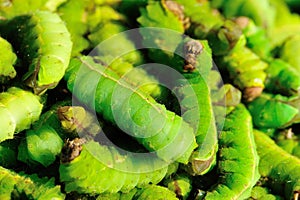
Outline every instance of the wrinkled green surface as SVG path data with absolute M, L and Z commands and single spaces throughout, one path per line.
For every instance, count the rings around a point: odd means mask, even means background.
M 298 168 L 300 164 L 300 160 L 297 158 L 289 154 L 275 144 L 275 142 L 268 137 L 268 136 L 261 132 L 255 130 L 254 133 L 255 140 L 257 147 L 257 151 L 260 158 L 259 171 L 261 175 L 267 177 L 273 181 L 273 185 L 278 187 L 283 192 L 286 199 L 292 199 L 295 192 L 299 192 L 300 188 L 300 172 Z
M 23 130 L 28 129 L 33 122 L 37 120 L 41 114 L 43 105 L 39 102 L 39 97 L 29 92 L 16 87 L 11 87 L 5 92 L 0 93 L 0 119 L 1 117 L 0 128 L 1 131 L 0 136 L 0 141 L 4 141 L 4 140 L 13 138 L 14 133 L 18 133 Z
M 70 35 L 63 21 L 57 14 L 45 11 L 38 11 L 28 14 L 16 17 L 5 23 L 0 29 L 1 30 L 2 28 L 4 37 L 11 42 L 13 47 L 19 52 L 18 56 L 25 60 L 23 64 L 29 68 L 28 71 L 23 78 L 27 83 L 28 86 L 32 87 L 36 94 L 40 94 L 49 88 L 54 88 L 58 83 L 62 79 L 69 62 L 72 46 Z
M 122 81 L 118 81 L 118 76 L 113 72 L 94 62 L 88 57 L 84 57 L 72 61 L 65 77 L 68 82 L 68 87 L 79 100 L 90 106 L 95 107 L 96 111 L 102 114 L 105 119 L 117 124 L 122 130 L 126 131 L 135 137 L 147 137 L 145 138 L 137 138 L 137 140 L 150 150 L 155 150 L 158 156 L 167 162 L 171 160 L 176 160 L 183 163 L 187 163 L 190 156 L 193 150 L 197 145 L 194 136 L 193 130 L 182 118 L 167 110 L 163 105 L 158 103 L 149 96 L 145 95 L 139 91 L 132 90 L 127 82 Z M 95 99 L 91 98 L 96 94 Z M 119 116 L 118 113 L 124 113 Z M 171 156 L 170 152 L 173 152 Z
M 19 199 L 25 194 L 26 198 L 30 199 L 43 200 L 61 200 L 65 199 L 65 195 L 60 192 L 60 186 L 55 186 L 54 179 L 43 178 L 39 178 L 36 174 L 30 175 L 18 174 L 6 168 L 0 167 L 0 199 L 9 199 L 14 198 Z
M 214 186 L 212 190 L 207 192 L 205 199 L 220 199 L 224 198 L 229 199 L 244 199 L 250 197 L 252 188 L 258 180 L 260 176 L 258 172 L 258 168 L 259 158 L 256 151 L 256 147 L 253 136 L 251 116 L 245 107 L 241 104 L 240 104 L 226 117 L 224 127 L 219 136 L 219 158 L 218 169 L 220 174 L 218 186 Z
M 66 184 L 66 188 L 65 189 L 67 192 L 76 191 L 80 193 L 87 193 L 94 194 L 106 192 L 113 193 L 120 191 L 127 192 L 135 187 L 143 187 L 150 183 L 156 184 L 165 176 L 168 168 L 167 167 L 151 168 L 150 162 L 154 166 L 162 162 L 157 158 L 146 161 L 144 157 L 144 161 L 133 157 L 120 154 L 116 148 L 99 145 L 97 142 L 89 141 L 84 146 L 79 156 L 69 163 L 62 163 L 60 166 L 60 180 Z M 140 172 L 138 171 L 151 170 L 148 172 Z M 131 172 L 134 168 L 135 173 Z

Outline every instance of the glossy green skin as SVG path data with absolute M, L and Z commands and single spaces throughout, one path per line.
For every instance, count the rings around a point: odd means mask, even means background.
M 182 81 L 179 85 L 181 86 L 176 89 L 179 96 L 183 97 L 180 101 L 181 108 L 183 113 L 182 114 L 183 119 L 191 125 L 194 129 L 196 140 L 199 146 L 194 152 L 191 157 L 189 166 L 188 170 L 191 174 L 195 174 L 200 175 L 207 173 L 215 164 L 215 158 L 218 147 L 217 132 L 212 107 L 210 96 L 210 91 L 206 82 L 202 77 L 197 76 L 186 81 Z
M 0 64 L 0 84 L 3 83 L 4 83 L 8 80 L 13 78 L 16 76 L 16 72 L 13 66 L 15 63 L 17 59 L 17 57 L 13 51 L 11 44 L 1 37 L 0 38 L 0 47 L 1 51 Z
M 26 175 L 21 173 L 19 174 L 8 169 L 0 167 L 0 199 L 8 200 L 15 196 L 15 199 L 20 199 L 24 198 L 25 193 L 26 198 L 30 199 L 41 200 L 61 200 L 65 199 L 65 195 L 60 192 L 60 186 L 55 186 L 54 182 L 54 178 L 50 179 L 46 178 L 39 178 L 36 174 L 30 175 Z
M 248 103 L 248 108 L 253 118 L 253 122 L 256 127 L 261 128 L 278 128 L 283 127 L 291 123 L 293 119 L 297 116 L 298 112 L 299 112 L 298 109 L 288 104 L 288 98 L 283 96 L 278 95 L 274 95 L 265 93 L 261 95 L 261 96 L 257 98 L 249 104 Z
M 291 65 L 290 65 L 284 61 L 279 59 L 274 59 L 276 60 L 271 61 L 268 68 L 267 67 L 266 72 L 268 75 L 266 81 L 265 80 L 266 89 L 271 92 L 278 93 L 289 96 L 294 95 L 298 95 L 300 92 L 300 73 Z
M 11 87 L 5 92 L 0 93 L 0 118 L 2 119 L 0 123 L 0 142 L 9 139 L 13 139 L 14 133 L 18 133 L 23 130 L 28 129 L 32 123 L 38 119 L 42 111 L 43 106 L 40 102 L 40 98 L 32 93 L 21 89 L 16 87 Z
M 100 65 L 93 62 L 91 58 L 83 56 L 80 60 L 76 59 L 72 60 L 65 77 L 68 82 L 68 88 L 81 102 L 93 107 L 93 102 L 95 102 L 95 109 L 98 113 L 102 114 L 105 119 L 116 124 L 124 131 L 131 134 L 135 138 L 149 150 L 155 150 L 158 156 L 167 162 L 173 160 L 183 163 L 187 163 L 192 152 L 197 146 L 192 128 L 180 117 L 174 113 L 166 109 L 164 105 L 157 103 L 154 99 L 138 90 L 133 90 L 131 86 L 127 82 L 120 80 L 118 76 L 112 71 Z M 121 116 L 117 113 L 123 113 Z
M 42 94 L 49 88 L 54 88 L 62 78 L 69 63 L 72 46 L 70 35 L 65 25 L 65 24 L 57 14 L 45 11 L 37 11 L 29 14 L 16 17 L 10 20 L 2 27 L 4 34 L 3 34 L 12 44 L 15 49 L 19 52 L 19 56 L 23 59 L 25 65 L 29 66 L 28 72 L 24 75 L 23 79 L 26 80 L 27 85 L 33 88 L 33 89 L 36 94 Z
M 300 169 L 299 171 L 300 163 L 300 159 L 297 158 L 291 155 L 276 145 L 274 141 L 262 132 L 255 130 L 254 133 L 255 140 L 257 147 L 257 151 L 260 158 L 259 171 L 262 176 L 267 177 L 273 182 L 274 190 L 277 185 L 277 188 L 282 191 L 276 191 L 279 192 L 283 192 L 286 199 L 293 199 L 295 193 L 300 193 Z
M 260 176 L 258 172 L 258 167 L 259 159 L 256 150 L 252 129 L 252 122 L 251 117 L 244 105 L 240 104 L 226 117 L 223 130 L 219 136 L 219 160 L 218 167 L 220 174 L 219 183 L 212 190 L 207 192 L 205 199 L 209 200 L 222 199 L 245 199 L 250 197 L 252 188 L 258 180 Z
M 84 145 L 80 155 L 70 162 L 68 163 L 61 163 L 59 170 L 60 176 L 60 181 L 65 182 L 65 188 L 66 192 L 77 191 L 75 192 L 81 193 L 98 194 L 106 192 L 111 193 L 115 193 L 119 191 L 127 192 L 135 187 L 144 188 L 148 183 L 156 184 L 161 181 L 166 174 L 169 167 L 165 167 L 158 169 L 153 169 L 149 172 L 138 173 L 140 169 L 143 168 L 151 170 L 148 162 L 138 160 L 134 157 L 120 154 L 114 147 L 102 146 L 98 142 L 90 141 Z M 126 171 L 126 168 L 130 170 L 135 169 L 135 173 Z M 162 162 L 157 159 L 156 161 Z

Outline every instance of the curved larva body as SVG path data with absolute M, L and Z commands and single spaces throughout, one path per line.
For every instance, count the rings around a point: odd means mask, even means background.
M 28 175 L 22 173 L 18 174 L 6 168 L 0 167 L 0 178 L 1 182 L 0 187 L 0 199 L 22 199 L 26 197 L 26 199 L 47 200 L 61 200 L 65 199 L 65 195 L 60 192 L 60 186 L 55 186 L 54 182 L 54 178 L 49 179 L 47 178 L 39 178 L 36 174 Z
M 62 78 L 69 63 L 72 46 L 70 35 L 64 23 L 58 15 L 47 11 L 37 11 L 31 14 L 19 16 L 12 19 L 1 27 L 3 34 L 12 44 L 19 53 L 25 64 L 29 66 L 29 70 L 23 77 L 26 81 L 28 86 L 33 87 L 35 94 L 42 94 L 49 88 L 55 87 Z
M 38 119 L 41 113 L 43 105 L 39 102 L 39 97 L 35 95 L 30 92 L 20 89 L 21 88 L 12 87 L 7 90 L 7 92 L 0 93 L 0 120 L 1 118 L 0 125 L 0 141 L 13 138 L 14 133 L 17 133 L 30 127 L 31 124 Z
M 220 183 L 211 191 L 207 192 L 205 199 L 209 200 L 222 199 L 243 199 L 250 197 L 252 188 L 260 177 L 258 170 L 258 165 L 259 159 L 256 150 L 252 129 L 252 124 L 251 117 L 246 108 L 241 103 L 226 118 L 225 121 L 224 128 L 219 137 L 219 159 Z
M 80 149 L 81 153 L 73 160 L 69 162 L 63 163 L 60 166 L 60 180 L 65 183 L 65 188 L 66 192 L 75 191 L 79 193 L 84 193 L 97 194 L 106 192 L 113 193 L 120 191 L 127 192 L 135 187 L 143 187 L 150 183 L 156 184 L 162 180 L 166 174 L 168 167 L 164 167 L 160 169 L 153 169 L 153 171 L 140 173 L 139 172 L 140 167 L 149 167 L 149 162 L 144 163 L 131 156 L 123 155 L 118 152 L 118 150 L 113 147 L 105 146 L 93 141 L 89 141 Z M 132 171 L 131 167 L 137 170 L 135 173 L 119 170 L 120 166 L 124 169 L 128 169 Z
M 116 124 L 124 131 L 130 134 L 134 137 L 149 150 L 154 151 L 162 159 L 168 162 L 174 160 L 183 163 L 187 163 L 193 150 L 197 146 L 192 128 L 179 116 L 172 112 L 167 110 L 164 105 L 157 103 L 154 99 L 138 90 L 132 89 L 131 85 L 124 81 L 120 80 L 118 76 L 110 70 L 98 64 L 94 63 L 92 59 L 88 57 L 82 57 L 81 60 L 76 59 L 72 60 L 65 77 L 68 81 L 68 87 L 81 102 L 93 107 L 95 103 L 94 109 L 99 113 L 102 114 L 105 119 Z
M 298 170 L 300 165 L 300 161 L 298 158 L 291 155 L 276 145 L 274 141 L 265 134 L 255 129 L 254 134 L 255 140 L 257 147 L 257 151 L 260 158 L 259 171 L 261 175 L 270 179 L 275 190 L 278 189 L 283 190 L 286 199 L 298 199 L 294 196 L 299 196 L 300 192 L 300 171 Z

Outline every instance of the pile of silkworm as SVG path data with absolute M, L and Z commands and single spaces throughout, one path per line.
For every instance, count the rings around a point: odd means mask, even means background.
M 139 0 L 5 0 L 0 2 L 0 104 L 0 199 L 33 199 L 42 200 L 63 199 L 78 200 L 82 199 L 113 200 L 167 200 L 272 199 L 300 199 L 300 55 L 300 0 Z

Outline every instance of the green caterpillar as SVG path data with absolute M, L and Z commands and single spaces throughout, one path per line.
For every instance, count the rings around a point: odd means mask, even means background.
M 17 57 L 14 53 L 11 44 L 1 37 L 0 38 L 0 47 L 1 51 L 0 64 L 0 84 L 2 84 L 6 82 L 6 81 L 15 77 L 16 76 L 16 72 L 13 66 L 15 63 L 17 59 Z
M 111 193 L 115 193 L 119 191 L 127 192 L 135 187 L 143 187 L 149 183 L 156 184 L 161 181 L 166 174 L 169 167 L 162 167 L 161 165 L 162 161 L 157 158 L 153 157 L 152 162 L 143 157 L 124 155 L 120 154 L 117 149 L 111 146 L 107 146 L 99 145 L 99 143 L 93 141 L 89 141 L 82 145 L 83 141 L 82 139 L 76 139 L 66 143 L 62 151 L 63 159 L 59 169 L 60 175 L 60 180 L 65 183 L 65 188 L 66 192 L 76 191 L 79 193 L 97 194 L 106 192 Z
M 226 117 L 223 130 L 219 136 L 219 160 L 218 167 L 220 174 L 219 182 L 217 186 L 213 187 L 213 189 L 207 192 L 205 199 L 223 199 L 226 195 L 226 199 L 244 199 L 250 197 L 252 188 L 260 177 L 258 170 L 258 163 L 259 161 L 253 136 L 251 116 L 245 107 L 241 103 Z
M 32 123 L 38 119 L 41 113 L 43 106 L 40 102 L 40 98 L 30 92 L 21 89 L 16 87 L 11 87 L 5 92 L 0 93 L 0 118 L 2 119 L 0 123 L 0 142 L 1 142 L 7 139 L 13 139 L 14 133 L 18 133 L 23 130 L 28 129 Z
M 193 129 L 178 116 L 174 113 L 167 110 L 163 105 L 159 104 L 149 96 L 143 94 L 139 91 L 132 88 L 129 84 L 124 81 L 120 80 L 116 74 L 108 69 L 100 65 L 93 62 L 92 58 L 88 57 L 83 57 L 79 59 L 73 59 L 67 71 L 65 78 L 68 82 L 68 88 L 81 102 L 95 109 L 97 112 L 102 114 L 105 119 L 116 124 L 124 131 L 131 134 L 134 137 L 148 149 L 156 151 L 157 155 L 165 161 L 176 160 L 183 163 L 187 163 L 193 149 L 197 146 L 193 132 Z
M 246 42 L 245 37 L 241 37 L 239 41 L 235 46 L 230 52 L 229 54 L 219 59 L 220 66 L 227 69 L 231 78 L 236 86 L 243 91 L 243 96 L 246 101 L 251 101 L 260 95 L 265 86 L 264 85 L 265 80 L 267 75 L 264 71 L 269 65 L 263 61 L 247 47 L 245 47 Z
M 297 116 L 298 118 L 299 111 L 297 108 L 289 104 L 290 99 L 287 97 L 279 95 L 275 95 L 269 94 L 264 93 L 259 97 L 249 104 L 248 103 L 248 108 L 253 118 L 253 122 L 256 127 L 261 128 L 280 128 L 285 127 L 289 125 L 298 121 Z
M 211 59 L 211 53 L 207 41 L 199 41 L 186 38 L 178 48 L 183 48 L 184 62 L 181 58 L 181 71 L 186 71 L 181 73 L 185 79 L 180 79 L 176 80 L 176 85 L 173 90 L 173 91 L 178 98 L 181 109 L 182 118 L 193 127 L 197 143 L 200 146 L 195 150 L 190 159 L 190 163 L 187 169 L 192 175 L 201 175 L 209 171 L 215 164 L 215 160 L 216 152 L 218 148 L 217 143 L 217 133 L 210 96 L 210 90 L 207 81 L 209 72 L 212 67 L 212 62 L 204 62 Z M 187 63 L 195 65 L 191 71 L 185 69 Z M 200 46 L 201 52 L 197 55 L 188 56 L 185 54 L 193 54 L 194 50 L 198 51 Z M 188 43 L 189 47 L 186 47 Z M 189 51 L 185 50 L 189 49 Z
M 300 160 L 297 158 L 289 154 L 275 144 L 275 142 L 266 135 L 258 130 L 254 130 L 254 135 L 258 154 L 260 158 L 259 169 L 260 174 L 265 177 L 270 178 L 272 183 L 271 186 L 281 191 L 286 199 L 297 199 L 300 193 L 300 171 L 298 170 L 300 165 Z
M 60 192 L 60 186 L 55 186 L 54 182 L 54 178 L 49 179 L 47 178 L 40 178 L 35 174 L 31 175 L 27 175 L 22 173 L 18 174 L 6 168 L 0 167 L 0 199 L 6 200 L 13 199 L 24 199 L 47 200 L 61 200 L 65 199 L 65 195 Z
M 274 59 L 276 60 L 271 61 L 267 69 L 265 70 L 268 75 L 265 81 L 265 86 L 267 90 L 271 92 L 278 93 L 289 96 L 297 96 L 300 92 L 300 76 L 299 72 L 290 65 L 282 60 L 278 59 Z
M 31 129 L 26 130 L 25 137 L 21 142 L 19 146 L 18 160 L 22 161 L 33 166 L 40 164 L 47 167 L 55 161 L 57 156 L 59 155 L 61 150 L 63 146 L 63 139 L 67 138 L 67 134 L 64 135 L 60 126 L 60 122 L 57 115 L 57 108 L 59 104 L 64 104 L 67 102 L 63 102 L 54 106 L 48 111 L 42 114 L 38 121 L 34 123 Z
M 35 94 L 42 94 L 49 88 L 54 88 L 62 78 L 68 65 L 71 53 L 72 45 L 69 33 L 64 23 L 58 15 L 50 12 L 42 11 L 37 11 L 33 13 L 16 17 L 4 23 L 0 29 L 5 37 L 10 41 L 15 49 L 19 52 L 20 56 L 23 60 L 25 65 L 29 66 L 29 70 L 23 77 L 27 84 L 29 86 L 33 88 Z

